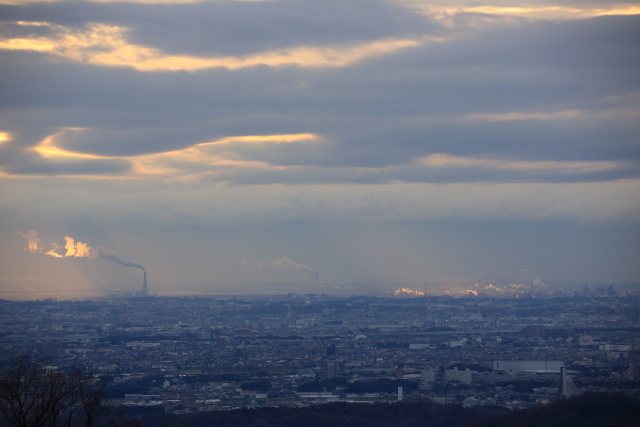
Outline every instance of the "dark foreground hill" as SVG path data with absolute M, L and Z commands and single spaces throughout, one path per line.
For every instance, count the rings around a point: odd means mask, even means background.
M 515 411 L 505 415 L 480 420 L 470 423 L 464 423 L 460 426 L 469 427 L 568 427 L 617 427 L 640 426 L 640 400 L 620 394 L 598 393 L 588 393 L 577 397 L 560 401 L 548 406 L 530 409 Z
M 124 423 L 144 427 L 186 426 L 193 427 L 235 427 L 239 426 L 264 427 L 419 427 L 581 427 L 640 426 L 640 400 L 619 394 L 589 393 L 547 406 L 531 409 L 512 411 L 497 407 L 464 408 L 456 405 L 435 405 L 430 401 L 364 404 L 358 403 L 332 403 L 300 408 L 269 408 L 247 409 L 225 412 L 210 412 L 185 415 L 154 414 Z

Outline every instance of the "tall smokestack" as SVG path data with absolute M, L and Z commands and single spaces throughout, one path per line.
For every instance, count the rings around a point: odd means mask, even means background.
M 560 371 L 560 382 L 558 390 L 558 399 L 564 399 L 570 396 L 569 392 L 568 379 L 566 372 L 566 368 L 563 366 Z
M 147 296 L 148 295 L 147 280 L 147 274 L 145 270 L 143 273 L 143 288 L 142 292 L 143 296 Z

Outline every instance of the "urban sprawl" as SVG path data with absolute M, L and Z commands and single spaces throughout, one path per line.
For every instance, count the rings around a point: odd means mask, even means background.
M 468 294 L 463 296 L 433 295 L 402 290 L 389 297 L 358 296 L 340 297 L 318 294 L 301 294 L 224 297 L 127 297 L 120 295 L 91 301 L 0 301 L 0 360 L 5 367 L 20 353 L 48 361 L 50 369 L 66 370 L 78 366 L 97 375 L 110 375 L 107 393 L 114 402 L 136 410 L 181 413 L 265 406 L 301 406 L 333 401 L 390 401 L 426 398 L 469 406 L 488 404 L 516 408 L 545 404 L 556 399 L 588 391 L 616 391 L 640 397 L 640 297 L 635 293 L 619 294 L 611 287 L 598 290 L 537 297 L 499 298 Z

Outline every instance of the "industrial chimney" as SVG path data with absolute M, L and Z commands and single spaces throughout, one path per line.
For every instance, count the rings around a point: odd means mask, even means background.
M 143 273 L 143 287 L 142 294 L 143 296 L 147 296 L 148 295 L 147 280 L 147 274 L 145 270 Z

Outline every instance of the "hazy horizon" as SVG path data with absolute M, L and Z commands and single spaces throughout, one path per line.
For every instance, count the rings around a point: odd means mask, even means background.
M 0 295 L 65 295 L 139 290 L 142 270 L 148 271 L 150 292 L 216 293 L 228 288 L 241 294 L 265 284 L 304 285 L 312 290 L 366 283 L 361 290 L 375 292 L 378 286 L 443 282 L 471 284 L 484 278 L 512 278 L 515 282 L 640 283 L 640 58 L 635 40 L 640 36 L 640 9 L 635 1 L 502 1 L 339 0 L 130 0 L 124 1 L 0 0 L 0 227 Z

